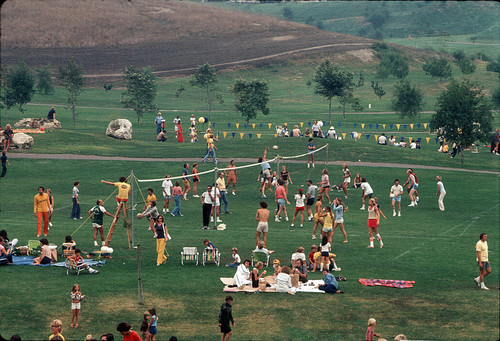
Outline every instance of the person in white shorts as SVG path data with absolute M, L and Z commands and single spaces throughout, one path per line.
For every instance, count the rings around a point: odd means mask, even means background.
M 351 180 L 351 175 L 350 171 L 347 167 L 347 164 L 345 164 L 344 163 L 342 173 L 343 171 L 343 179 L 342 188 L 345 194 L 345 198 L 347 199 L 348 197 L 347 192 L 347 188 Z
M 403 187 L 399 184 L 399 180 L 397 178 L 394 182 L 394 184 L 391 188 L 390 193 L 390 197 L 392 201 L 393 216 L 396 216 L 395 205 L 397 202 L 398 210 L 398 216 L 401 216 L 401 199 L 403 192 Z
M 260 208 L 257 210 L 255 219 L 258 221 L 257 229 L 256 234 L 256 245 L 258 245 L 260 240 L 260 234 L 263 233 L 263 237 L 264 245 L 265 247 L 267 244 L 268 222 L 270 214 L 269 210 L 267 208 L 267 203 L 263 201 L 261 202 L 260 203 Z
M 170 174 L 167 174 L 165 179 L 162 184 L 162 189 L 164 201 L 163 208 L 163 213 L 169 213 L 169 205 L 172 198 L 171 195 L 171 188 L 173 187 L 173 183 L 172 182 L 169 178 L 170 178 Z
M 360 210 L 365 210 L 365 202 L 366 198 L 367 198 L 371 199 L 373 195 L 373 191 L 370 185 L 366 180 L 367 179 L 363 177 L 361 180 L 361 189 L 363 190 L 362 195 L 362 208 L 361 206 Z

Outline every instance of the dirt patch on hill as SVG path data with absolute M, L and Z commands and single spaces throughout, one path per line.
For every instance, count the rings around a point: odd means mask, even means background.
M 42 2 L 19 0 L 7 3 L 2 8 L 2 47 L 1 54 L 2 64 L 11 65 L 21 58 L 31 67 L 50 64 L 53 71 L 71 59 L 82 65 L 85 74 L 93 78 L 120 78 L 125 67 L 132 65 L 139 67 L 150 66 L 162 77 L 190 73 L 206 61 L 220 69 L 249 65 L 260 66 L 295 56 L 316 54 L 320 52 L 337 53 L 366 49 L 371 45 L 372 40 L 323 31 L 314 27 L 247 13 L 229 11 L 199 4 L 182 2 L 148 1 L 97 2 L 88 0 L 68 1 L 49 0 Z

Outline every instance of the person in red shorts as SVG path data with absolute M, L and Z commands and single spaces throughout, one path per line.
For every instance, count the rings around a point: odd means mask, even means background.
M 126 183 L 126 177 L 121 177 L 119 178 L 119 182 L 114 183 L 103 180 L 101 180 L 101 183 L 103 183 L 118 187 L 118 194 L 116 197 L 117 203 L 119 204 L 122 202 L 126 203 L 128 200 L 128 198 L 131 193 L 131 187 L 130 185 Z
M 369 201 L 368 214 L 368 229 L 370 241 L 370 246 L 369 244 L 368 248 L 374 248 L 374 245 L 373 240 L 374 240 L 373 236 L 374 232 L 375 234 L 380 243 L 380 248 L 382 248 L 384 244 L 383 245 L 382 239 L 379 233 L 378 234 L 378 229 L 380 217 L 380 213 L 375 200 L 372 197 Z

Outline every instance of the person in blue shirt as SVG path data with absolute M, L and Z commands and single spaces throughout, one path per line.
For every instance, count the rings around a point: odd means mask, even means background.
M 344 236 L 344 240 L 343 243 L 347 243 L 348 241 L 346 231 L 345 232 L 343 221 L 344 223 L 343 215 L 346 210 L 347 212 L 347 208 L 345 207 L 344 206 L 341 198 L 335 198 L 332 204 L 333 211 L 335 212 L 335 219 L 333 227 L 333 234 L 335 233 L 335 230 L 337 226 L 339 226 Z M 333 235 L 332 236 L 333 239 Z
M 262 198 L 267 198 L 265 194 L 265 192 L 266 188 L 270 186 L 271 174 L 270 169 L 271 171 L 271 168 L 269 164 L 266 160 L 267 152 L 269 149 L 269 147 L 267 147 L 264 152 L 264 153 L 263 157 L 259 158 L 258 161 L 260 163 L 261 167 L 262 177 L 261 186 L 261 190 Z
M 157 132 L 157 136 L 161 132 L 163 127 L 162 126 L 163 121 L 164 123 L 164 118 L 162 116 L 161 112 L 158 112 L 157 117 L 155 119 L 156 128 Z
M 319 285 L 315 286 L 320 290 L 325 291 L 325 293 L 330 293 L 334 294 L 335 293 L 339 293 L 343 294 L 343 291 L 339 290 L 338 288 L 338 284 L 337 280 L 327 269 L 323 269 L 324 281 L 325 285 Z
M 313 142 L 313 138 L 309 138 L 309 140 L 307 146 L 308 150 L 307 159 L 307 167 L 310 168 L 310 161 L 312 164 L 313 169 L 315 167 L 314 160 L 314 154 L 315 146 Z

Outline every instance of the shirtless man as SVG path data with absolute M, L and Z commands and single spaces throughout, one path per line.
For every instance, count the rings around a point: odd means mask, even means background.
M 263 233 L 264 248 L 265 247 L 266 247 L 267 242 L 268 222 L 270 214 L 270 212 L 267 208 L 267 203 L 263 201 L 261 202 L 260 203 L 260 208 L 257 210 L 255 220 L 259 222 L 258 223 L 256 234 L 256 244 L 257 246 L 260 240 L 260 234 Z
M 232 182 L 233 186 L 232 191 L 232 195 L 236 195 L 235 193 L 235 189 L 238 178 L 237 172 L 235 168 L 236 168 L 234 159 L 233 161 L 232 159 L 230 162 L 230 165 L 227 166 L 227 168 L 232 168 L 227 170 L 227 174 L 225 171 L 225 174 L 227 178 L 227 188 Z
M 322 227 L 324 223 L 322 216 L 321 218 L 320 214 L 323 209 L 322 198 L 324 197 L 320 194 L 319 194 L 316 199 L 315 207 L 314 222 L 315 222 L 313 228 L 312 239 L 316 239 L 316 231 L 319 223 Z

